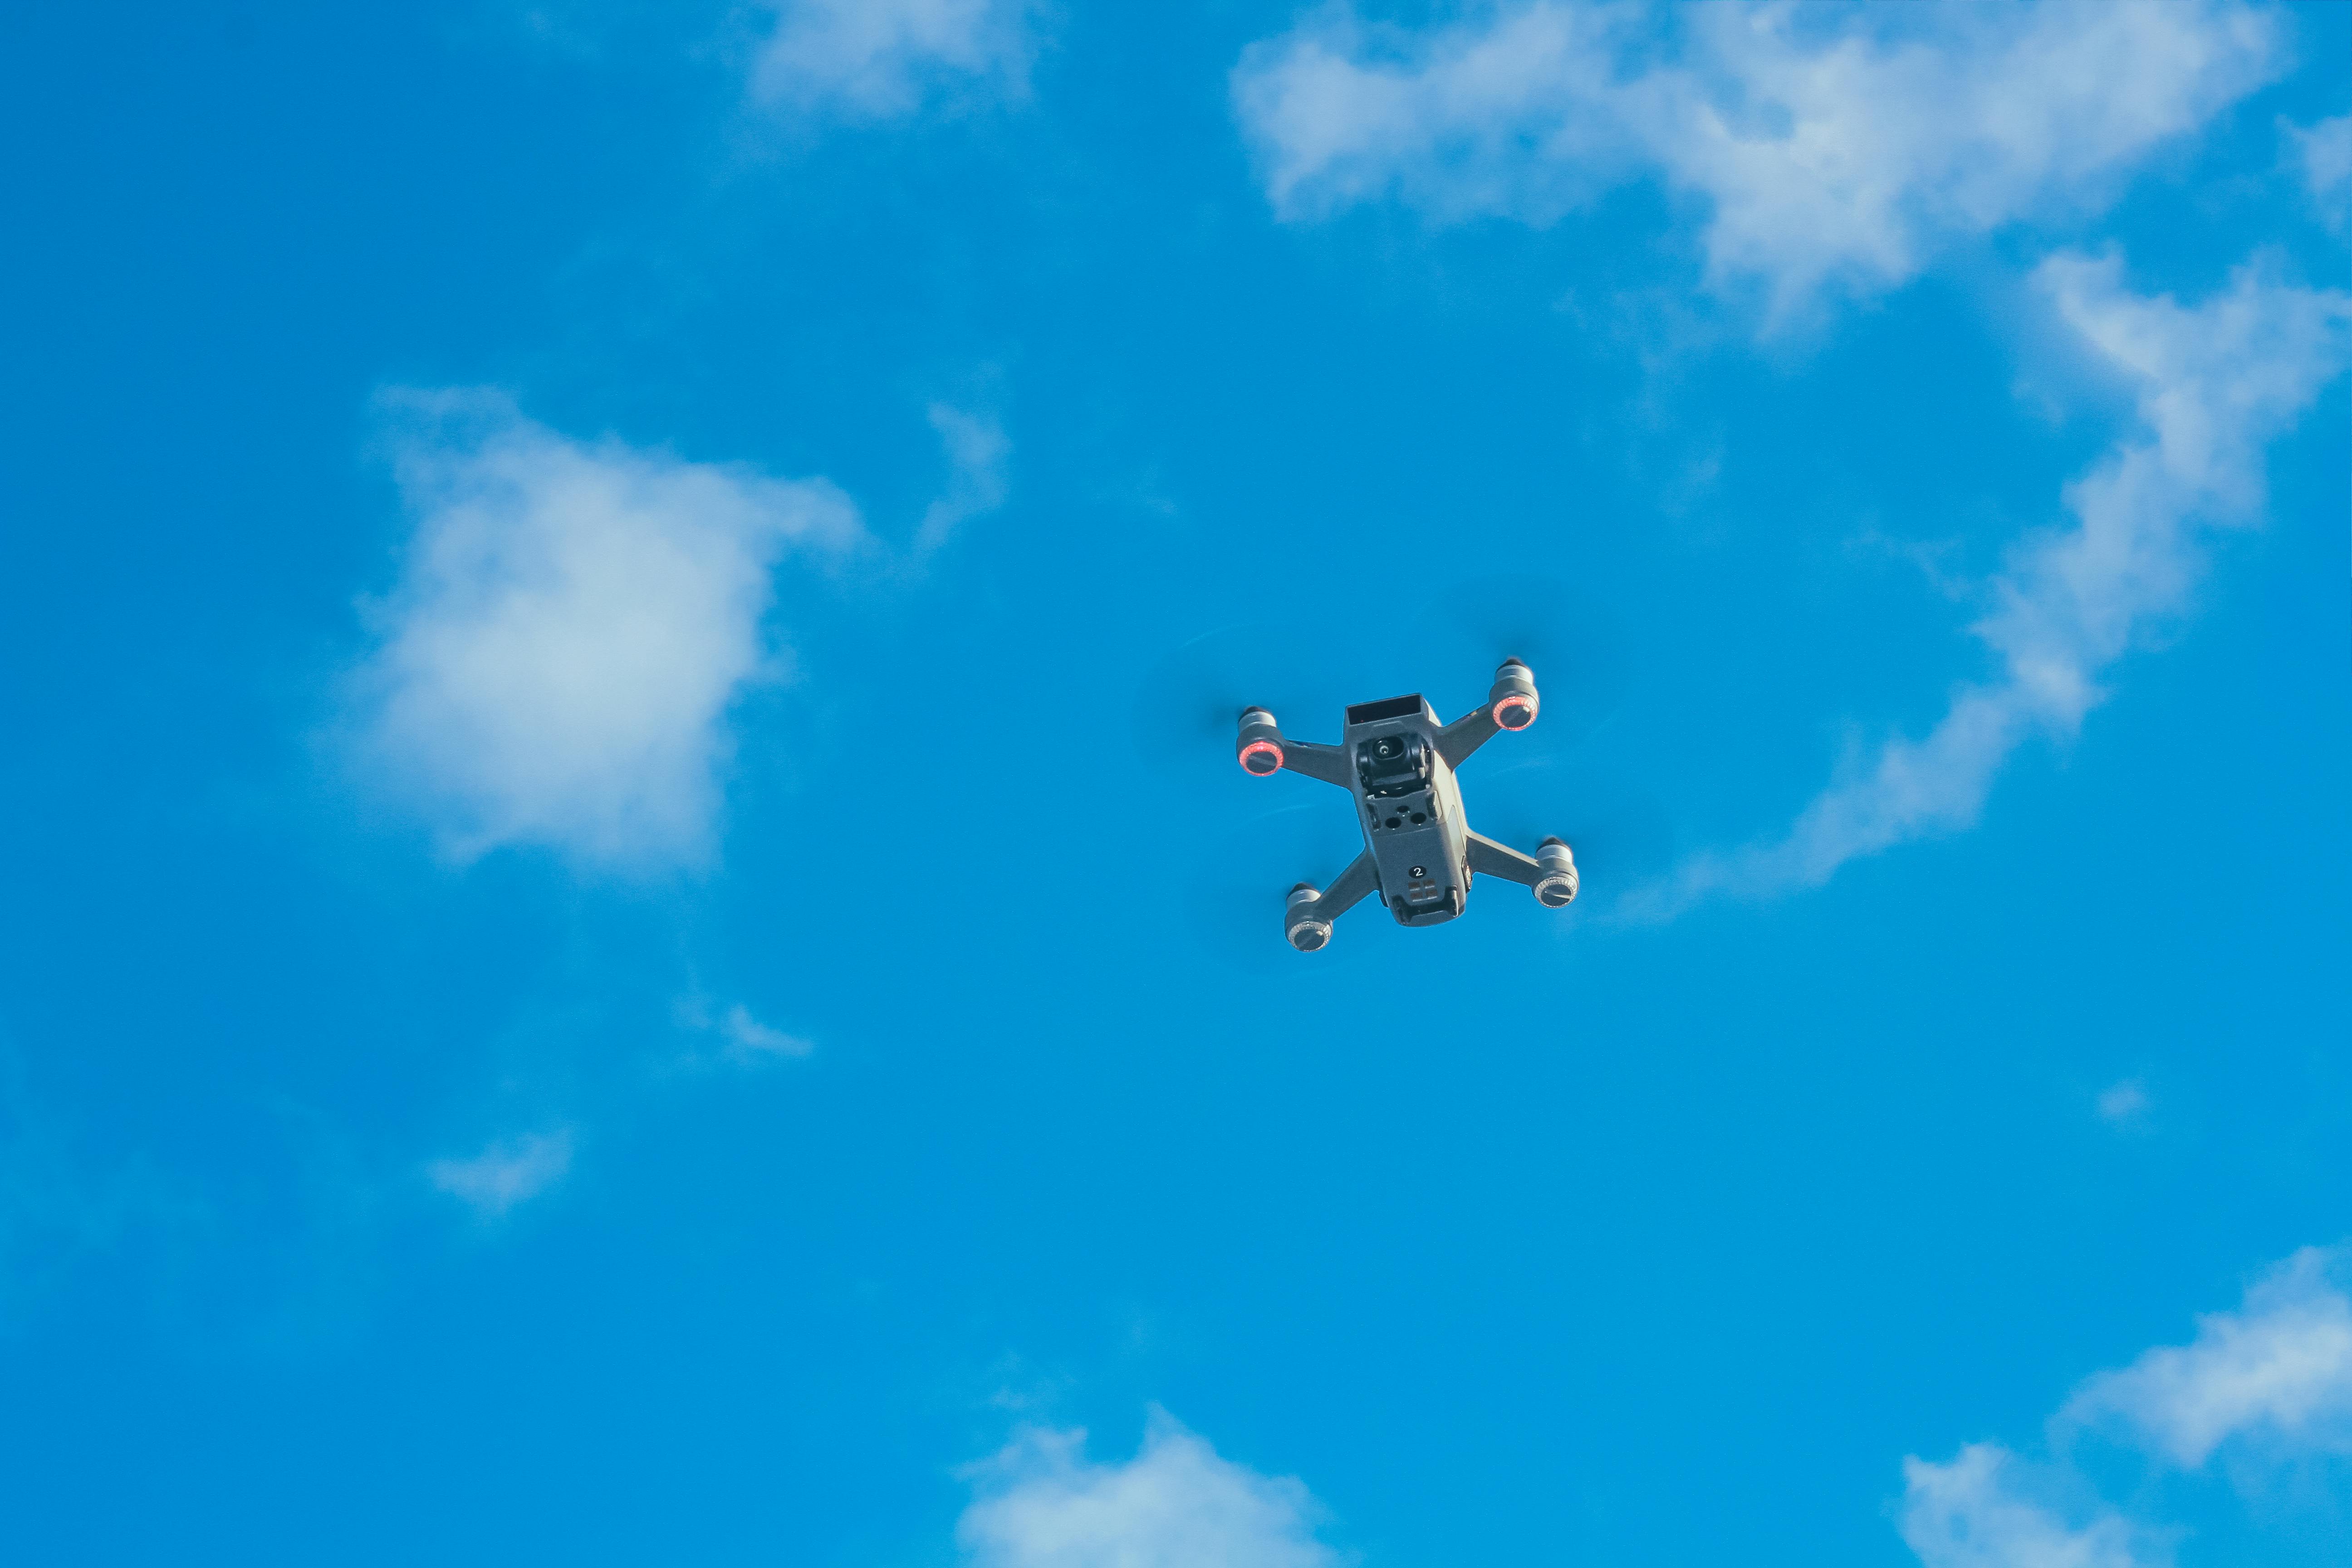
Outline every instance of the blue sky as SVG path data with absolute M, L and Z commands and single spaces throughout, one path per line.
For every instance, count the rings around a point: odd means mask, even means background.
M 8 746 L 0 1024 L 0 1556 L 29 1563 L 546 1562 L 968 1568 L 1777 1563 L 1983 1568 L 2303 1568 L 2352 1556 L 2352 825 L 2351 13 L 2337 5 L 1717 8 L 1214 5 L 1170 13 L 1013 0 L 455 1 L 398 7 L 20 8 L 6 16 L 0 664 Z M 1465 771 L 1473 826 L 1576 846 L 1583 893 L 1564 915 L 1490 880 L 1454 924 L 1405 931 L 1362 908 L 1313 956 L 1282 943 L 1282 892 L 1346 864 L 1355 830 L 1328 789 L 1234 767 L 1228 710 L 1263 701 L 1299 737 L 1333 739 L 1342 704 L 1415 689 L 1466 711 L 1507 652 L 1534 664 L 1543 716 Z

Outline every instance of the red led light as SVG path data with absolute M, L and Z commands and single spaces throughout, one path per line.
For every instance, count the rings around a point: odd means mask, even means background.
M 1537 702 L 1531 698 L 1514 693 L 1504 697 L 1496 703 L 1492 710 L 1495 721 L 1500 728 L 1512 731 L 1524 729 L 1534 721 L 1537 712 Z
M 1284 753 L 1276 743 L 1265 740 L 1256 740 L 1241 749 L 1238 759 L 1244 770 L 1256 776 L 1266 776 L 1281 769 L 1284 763 Z

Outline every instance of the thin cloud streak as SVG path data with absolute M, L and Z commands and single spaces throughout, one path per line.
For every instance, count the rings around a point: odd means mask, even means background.
M 755 1018 L 744 1005 L 738 1004 L 730 1008 L 719 1026 L 729 1046 L 729 1054 L 737 1059 L 748 1061 L 778 1058 L 799 1058 L 810 1055 L 814 1047 L 812 1041 L 772 1027 Z
M 1008 491 L 1007 467 L 1012 447 L 1001 424 L 992 416 L 961 410 L 944 403 L 933 403 L 927 411 L 929 421 L 940 437 L 950 462 L 949 482 L 943 494 L 927 508 L 913 542 L 917 561 L 928 560 L 966 521 L 1001 508 Z
M 2073 525 L 2022 541 L 1987 593 L 1991 608 L 1971 629 L 2000 660 L 1999 677 L 1958 688 L 1943 720 L 1923 740 L 1895 739 L 1811 803 L 1783 838 L 1735 852 L 1696 856 L 1664 881 L 1630 892 L 1618 912 L 1633 921 L 1664 921 L 1715 895 L 1760 897 L 1823 883 L 1847 862 L 1904 843 L 1973 826 L 2000 767 L 2032 735 L 2068 739 L 2106 694 L 2099 679 L 2158 618 L 2184 612 L 2202 571 L 2205 531 L 2257 523 L 2264 500 L 2263 451 L 2352 361 L 2352 295 L 2288 284 L 2273 260 L 2260 257 L 2234 270 L 2228 286 L 2195 308 L 2126 289 L 2119 255 L 2053 257 L 2033 279 L 2059 321 L 2135 392 L 2140 427 L 2063 490 Z
M 484 1218 L 500 1218 L 519 1205 L 549 1191 L 569 1173 L 573 1154 L 573 1134 L 568 1127 L 494 1142 L 477 1156 L 435 1160 L 425 1166 L 425 1176 L 436 1188 L 470 1205 Z
M 740 1002 L 716 1012 L 709 998 L 694 992 L 675 999 L 672 1016 L 679 1028 L 696 1035 L 713 1037 L 719 1044 L 715 1051 L 690 1050 L 674 1063 L 681 1068 L 700 1069 L 721 1064 L 745 1068 L 780 1060 L 803 1058 L 814 1053 L 814 1041 L 767 1024 Z

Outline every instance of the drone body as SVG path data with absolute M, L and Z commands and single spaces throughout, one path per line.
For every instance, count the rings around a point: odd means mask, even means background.
M 1377 893 L 1401 925 L 1440 924 L 1462 913 L 1474 874 L 1495 876 L 1528 886 L 1546 907 L 1563 908 L 1576 897 L 1578 879 L 1571 852 L 1560 838 L 1547 838 L 1531 858 L 1469 829 L 1455 772 L 1473 752 L 1500 731 L 1524 729 L 1534 721 L 1539 702 L 1530 670 L 1515 658 L 1500 666 L 1486 706 L 1443 726 L 1423 698 L 1416 694 L 1348 708 L 1342 741 L 1336 747 L 1284 738 L 1271 712 L 1253 707 L 1241 713 L 1236 755 L 1244 770 L 1261 778 L 1286 769 L 1349 789 L 1355 798 L 1367 848 L 1325 889 L 1302 882 L 1289 893 L 1285 934 L 1299 951 L 1315 951 L 1328 942 L 1334 920 L 1369 893 Z

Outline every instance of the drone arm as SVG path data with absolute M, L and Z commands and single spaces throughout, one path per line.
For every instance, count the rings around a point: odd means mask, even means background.
M 1284 769 L 1345 788 L 1352 787 L 1348 753 L 1343 747 L 1295 741 L 1286 737 L 1281 742 Z
M 1375 889 L 1377 883 L 1377 873 L 1371 856 L 1367 852 L 1359 855 L 1322 894 L 1316 910 L 1322 920 L 1334 920 Z
M 1563 909 L 1576 899 L 1579 880 L 1571 850 L 1558 837 L 1546 837 L 1534 857 L 1527 856 L 1474 832 L 1468 832 L 1465 859 L 1471 873 L 1490 875 L 1530 887 L 1538 903 L 1550 910 Z
M 1488 875 L 1534 888 L 1549 874 L 1548 868 L 1534 858 L 1474 831 L 1467 831 L 1466 858 L 1469 869 L 1475 875 Z
M 1449 767 L 1457 768 L 1486 741 L 1501 731 L 1490 707 L 1482 707 L 1445 726 L 1438 732 L 1437 744 L 1440 754 Z
M 1343 747 L 1296 741 L 1282 734 L 1271 711 L 1254 706 L 1241 711 L 1235 756 L 1245 772 L 1261 778 L 1285 769 L 1347 788 L 1351 785 L 1347 751 Z

